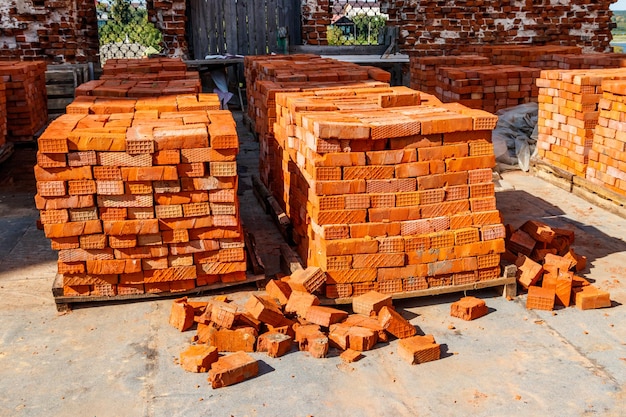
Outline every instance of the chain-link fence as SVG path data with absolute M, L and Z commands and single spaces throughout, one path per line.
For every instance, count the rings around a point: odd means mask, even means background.
M 161 33 L 148 19 L 145 1 L 137 0 L 98 0 L 96 7 L 98 15 L 98 27 L 100 43 L 100 58 L 103 65 L 109 58 L 141 58 L 149 54 L 156 54 L 162 51 L 163 43 L 163 37 Z
M 380 2 L 377 0 L 330 0 L 330 12 L 332 15 L 331 24 L 327 30 L 328 41 L 330 45 L 379 45 L 379 35 L 384 27 L 387 20 L 388 16 L 380 12 Z

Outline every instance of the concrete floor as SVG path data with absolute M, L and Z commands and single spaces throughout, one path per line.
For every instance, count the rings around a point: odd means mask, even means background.
M 442 360 L 414 366 L 407 365 L 396 355 L 397 341 L 379 345 L 358 362 L 346 366 L 332 349 L 328 359 L 315 359 L 296 350 L 277 360 L 262 354 L 252 354 L 262 361 L 259 377 L 234 386 L 213 390 L 207 382 L 207 375 L 185 373 L 175 360 L 194 332 L 180 333 L 167 324 L 171 300 L 76 306 L 70 314 L 58 314 L 51 293 L 56 255 L 35 225 L 37 213 L 33 203 L 34 181 L 31 174 L 35 151 L 21 148 L 0 170 L 0 392 L 0 416 L 246 416 L 538 416 L 624 416 L 626 400 L 626 221 L 536 178 L 520 172 L 507 172 L 503 177 L 516 190 L 498 192 L 497 200 L 506 222 L 518 226 L 530 218 L 576 231 L 575 250 L 589 258 L 589 268 L 582 274 L 612 294 L 613 308 L 584 311 L 572 307 L 550 312 L 525 310 L 525 295 L 509 301 L 486 289 L 473 294 L 485 299 L 491 314 L 470 323 L 449 317 L 450 304 L 464 294 L 456 294 L 398 301 L 395 305 L 424 333 L 431 333 L 444 349 Z M 242 134 L 241 185 L 244 223 L 254 232 L 270 274 L 278 268 L 277 231 L 253 200 L 250 176 L 255 166 L 256 145 L 248 134 Z M 230 295 L 237 302 L 244 302 L 252 287 L 242 287 Z

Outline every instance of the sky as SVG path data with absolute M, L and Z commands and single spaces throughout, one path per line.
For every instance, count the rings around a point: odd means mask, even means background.
M 610 7 L 611 10 L 626 10 L 626 0 L 618 0 L 617 2 L 613 3 Z

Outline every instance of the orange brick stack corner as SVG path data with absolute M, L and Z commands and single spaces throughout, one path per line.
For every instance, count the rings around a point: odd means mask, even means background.
M 538 157 L 549 164 L 582 178 L 586 176 L 588 159 L 598 121 L 598 105 L 602 96 L 602 84 L 603 80 L 626 79 L 626 73 L 620 69 L 599 69 L 597 70 L 550 70 L 542 71 L 541 76 L 537 81 L 539 89 L 538 139 L 537 143 Z
M 32 141 L 35 134 L 45 126 L 48 117 L 47 106 L 46 79 L 45 80 L 46 63 L 42 61 L 30 61 L 26 62 L 16 61 L 0 61 L 0 79 L 4 82 L 5 86 L 7 121 L 7 140 L 15 142 Z
M 492 112 L 522 104 L 537 101 L 538 91 L 534 81 L 540 76 L 540 69 L 511 65 L 490 65 L 488 66 L 462 67 L 439 67 L 437 75 L 436 95 L 444 102 L 458 102 L 468 107 Z
M 626 197 L 626 127 L 624 116 L 626 109 L 626 81 L 606 81 L 602 82 L 603 97 L 599 102 L 599 112 L 598 123 L 595 130 L 586 172 L 586 179 L 593 183 L 604 187 Z
M 491 171 L 495 161 L 490 138 L 498 118 L 489 113 L 454 104 L 390 107 L 316 112 L 307 110 L 306 99 L 315 100 L 303 93 L 298 107 L 292 106 L 283 94 L 295 101 L 299 93 L 280 93 L 276 96 L 278 117 L 275 133 L 278 143 L 284 143 L 290 160 L 285 177 L 289 177 L 289 215 L 294 227 L 294 236 L 299 254 L 310 265 L 320 266 L 327 274 L 326 294 L 330 297 L 345 297 L 362 294 L 372 289 L 388 294 L 500 278 L 500 255 L 504 250 L 504 229 L 496 206 Z
M 552 58 L 556 63 L 556 68 L 564 70 L 584 69 L 622 68 L 626 66 L 626 54 L 616 53 L 606 53 L 602 54 L 598 53 L 593 53 L 589 54 L 555 54 Z
M 476 55 L 457 55 L 455 56 L 427 56 L 429 57 L 413 56 L 410 59 L 410 87 L 413 89 L 433 94 L 436 92 L 437 78 L 437 71 L 439 67 L 455 67 L 460 66 L 464 67 L 477 66 L 484 66 L 492 64 L 488 57 Z

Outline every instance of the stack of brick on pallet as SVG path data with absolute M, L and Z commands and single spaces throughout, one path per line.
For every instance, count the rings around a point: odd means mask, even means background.
M 13 61 L 0 61 L 0 78 L 5 84 L 6 92 L 7 130 L 8 140 L 16 142 L 25 141 L 32 141 L 35 134 L 45 126 L 48 117 L 45 73 L 47 67 L 44 61 L 31 61 L 27 62 Z
M 594 133 L 598 120 L 598 107 L 602 94 L 602 80 L 626 79 L 626 74 L 623 70 L 615 69 L 600 69 L 598 70 L 550 70 L 542 71 L 541 76 L 537 81 L 539 89 L 538 140 L 537 144 L 538 157 L 549 164 L 582 178 L 586 176 L 589 153 L 592 147 Z
M 604 187 L 626 197 L 626 126 L 624 114 L 626 113 L 626 81 L 606 81 L 602 83 L 603 97 L 599 103 L 599 113 L 598 124 L 595 130 L 592 147 L 590 151 L 586 177 L 591 182 Z
M 403 87 L 382 87 L 362 88 L 358 84 L 350 87 L 310 90 L 303 92 L 296 92 L 280 93 L 276 94 L 277 106 L 277 115 L 299 115 L 303 112 L 364 111 L 377 111 L 387 107 L 404 106 L 420 104 L 423 97 L 430 102 L 441 103 L 432 96 Z M 294 165 L 297 157 L 293 149 L 293 144 L 289 139 L 293 137 L 306 141 L 307 133 L 300 128 L 288 117 L 279 116 L 273 130 L 280 132 L 274 136 L 274 142 L 279 149 L 282 157 L 278 164 L 273 165 L 272 175 L 274 179 L 270 184 L 275 197 L 283 207 L 297 229 L 298 225 L 305 221 L 301 208 L 306 206 L 306 197 L 293 205 L 290 203 L 292 191 L 291 184 L 295 184 L 296 196 L 302 187 L 297 185 L 298 181 L 302 182 L 303 178 L 299 174 L 299 169 Z M 344 151 L 340 144 L 326 144 L 336 151 Z
M 604 54 L 596 53 L 591 54 L 557 54 L 553 55 L 553 59 L 556 63 L 555 69 L 556 68 L 564 70 L 577 69 L 592 69 L 615 68 L 619 68 L 626 67 L 626 54 L 616 53 L 608 53 Z
M 84 83 L 75 90 L 75 96 L 122 97 L 153 97 L 163 95 L 201 94 L 202 88 L 198 72 L 194 71 L 188 71 L 185 63 L 181 59 L 165 58 L 143 60 L 131 59 L 109 59 L 103 67 L 103 73 L 99 80 L 95 80 Z
M 494 45 L 492 46 L 486 46 L 482 47 L 483 53 L 491 59 L 492 64 L 497 65 L 511 65 L 531 67 L 546 69 L 556 68 L 557 64 L 553 56 L 556 54 L 580 54 L 582 51 L 580 47 L 574 46 L 548 45 Z
M 307 110 L 303 102 L 294 112 L 287 99 L 280 110 L 276 137 L 283 136 L 296 171 L 289 173 L 298 180 L 292 181 L 290 193 L 291 214 L 300 254 L 309 266 L 320 266 L 327 275 L 326 295 L 332 298 L 359 295 L 373 289 L 385 293 L 396 293 L 496 279 L 500 277 L 500 255 L 504 250 L 504 228 L 496 206 L 491 170 L 495 162 L 490 136 L 497 120 L 492 114 L 455 104 L 427 105 L 316 112 Z M 283 104 L 279 93 L 277 103 Z
M 51 239 L 53 249 L 59 250 L 58 272 L 62 274 L 64 296 L 82 295 L 103 296 L 182 291 L 214 283 L 245 280 L 246 263 L 237 197 L 236 159 L 238 143 L 234 120 L 229 112 L 220 110 L 217 95 L 201 94 L 192 100 L 189 96 L 136 99 L 110 99 L 86 97 L 68 106 L 68 113 L 53 121 L 39 139 L 38 163 L 35 169 L 37 188 L 36 202 L 46 236 Z
M 493 112 L 506 108 L 530 102 L 536 102 L 538 94 L 535 80 L 540 76 L 540 70 L 534 68 L 510 65 L 492 65 L 488 66 L 464 67 L 440 67 L 437 74 L 436 94 L 443 102 L 458 102 L 468 107 Z
M 437 76 L 437 70 L 439 67 L 458 66 L 466 67 L 475 66 L 485 66 L 491 63 L 488 57 L 476 55 L 459 55 L 457 56 L 436 56 L 428 57 L 412 56 L 410 59 L 410 87 L 413 89 L 433 94 L 436 94 Z
M 298 92 L 316 89 L 341 89 L 347 86 L 366 89 L 388 85 L 390 74 L 378 68 L 346 63 L 331 59 L 325 59 L 315 55 L 304 55 L 274 56 L 246 56 L 245 61 L 245 72 L 247 85 L 248 117 L 255 122 L 255 129 L 259 136 L 260 148 L 260 176 L 262 181 L 272 192 L 284 209 L 282 178 L 280 174 L 284 162 L 283 147 L 277 143 L 274 137 L 273 127 L 276 120 L 276 104 L 275 97 L 278 92 Z

